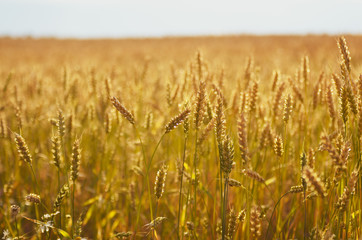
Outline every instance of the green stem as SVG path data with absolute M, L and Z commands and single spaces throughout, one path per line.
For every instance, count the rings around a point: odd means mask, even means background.
M 75 200 L 75 189 L 76 185 L 75 184 L 75 179 L 73 183 L 72 200 L 72 230 L 71 234 L 72 232 L 72 236 L 74 239 L 74 232 L 75 216 L 75 208 L 74 204 Z
M 182 157 L 181 174 L 180 184 L 179 195 L 179 202 L 178 215 L 177 232 L 178 239 L 180 239 L 180 233 L 179 229 L 180 221 L 180 215 L 182 203 L 182 187 L 183 183 L 184 167 L 185 156 L 186 152 L 187 144 L 187 138 L 185 135 L 184 143 L 183 158 Z
M 270 219 L 268 223 L 268 226 L 265 239 L 269 239 L 268 236 L 269 231 L 272 220 L 272 218 L 276 209 L 283 197 L 290 193 L 290 191 L 287 192 L 281 196 L 274 207 L 274 208 L 271 215 Z M 273 237 L 273 235 L 272 235 L 270 239 L 274 238 Z
M 223 185 L 222 181 L 223 173 L 222 175 L 221 162 L 223 161 L 222 158 L 222 147 L 221 143 L 218 143 L 219 157 L 219 175 L 220 191 L 220 201 L 223 201 Z M 223 216 L 223 211 L 224 207 L 222 203 L 221 205 L 220 210 L 220 216 Z
M 60 175 L 60 170 L 61 169 L 57 168 L 58 182 L 58 191 L 59 193 L 61 188 Z M 59 208 L 59 227 L 61 230 L 61 208 Z
M 38 185 L 34 170 L 32 166 L 32 164 L 29 164 L 34 180 L 33 184 L 34 192 L 37 194 L 39 194 Z M 40 219 L 39 217 L 39 213 L 37 204 L 33 205 L 35 206 L 36 219 L 38 220 Z
M 196 177 L 197 161 L 197 157 L 198 151 L 197 153 L 198 147 L 198 142 L 197 144 L 198 136 L 198 129 L 196 129 L 195 140 L 195 144 L 194 161 L 194 176 L 195 180 L 194 185 L 194 224 L 196 220 L 197 219 L 195 219 L 197 215 L 197 186 Z
M 228 182 L 229 178 L 230 177 L 226 176 L 225 181 L 224 192 L 223 207 L 222 224 L 222 240 L 225 240 L 226 228 L 226 210 L 228 198 Z
M 306 239 L 307 231 L 307 212 L 306 197 L 306 190 L 305 187 L 303 192 L 304 210 L 304 233 L 303 238 L 304 240 Z
M 145 181 L 147 182 L 143 184 L 142 190 L 139 202 L 137 213 L 137 217 L 136 226 L 138 227 L 139 222 L 140 212 L 142 202 L 142 198 L 145 184 L 147 184 L 148 189 L 149 199 L 150 209 L 151 221 L 153 221 L 153 214 L 152 201 L 151 190 L 149 180 L 149 172 L 152 161 L 157 150 L 161 142 L 165 135 L 165 133 L 162 135 L 155 148 L 151 157 L 150 161 L 147 164 L 146 159 L 143 144 L 140 136 L 136 127 L 134 125 L 134 127 L 139 138 L 141 142 L 142 150 L 144 155 L 145 165 L 147 166 L 146 171 L 146 176 Z
M 17 222 L 17 218 L 15 215 L 15 225 L 17 233 L 17 238 L 20 239 L 19 229 L 18 228 Z
M 35 185 L 33 186 L 34 188 L 34 192 L 37 194 L 39 194 L 39 190 L 37 181 L 34 170 L 32 166 L 32 164 L 29 164 L 33 177 Z

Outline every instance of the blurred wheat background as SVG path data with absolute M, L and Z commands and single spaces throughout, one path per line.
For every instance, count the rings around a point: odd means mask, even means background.
M 235 239 L 329 239 L 362 239 L 362 177 L 360 171 L 361 157 L 362 111 L 362 32 L 360 25 L 360 1 L 266 0 L 246 1 L 186 0 L 178 3 L 164 0 L 144 1 L 86 0 L 1 0 L 0 5 L 0 237 L 5 240 L 26 239 L 36 240 L 65 239 L 176 239 L 180 240 L 203 239 L 230 240 Z
M 0 225 L 5 239 L 128 239 L 358 239 L 361 235 L 361 213 L 360 140 L 362 125 L 362 66 L 361 37 L 313 36 L 232 36 L 224 37 L 100 40 L 16 39 L 4 38 L 0 40 L 1 117 L 0 134 L 0 170 L 1 200 Z

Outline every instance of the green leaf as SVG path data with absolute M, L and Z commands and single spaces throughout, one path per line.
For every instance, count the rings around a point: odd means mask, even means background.
M 71 240 L 71 236 L 65 231 L 61 229 L 59 229 L 57 228 L 58 233 L 62 235 L 63 237 L 70 238 Z

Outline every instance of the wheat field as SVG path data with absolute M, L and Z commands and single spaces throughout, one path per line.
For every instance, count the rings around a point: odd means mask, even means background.
M 362 119 L 362 36 L 246 36 L 240 36 L 110 40 L 106 39 L 92 40 L 12 38 L 0 38 L 0 227 L 2 239 L 221 239 L 362 239 L 362 178 L 360 174 Z

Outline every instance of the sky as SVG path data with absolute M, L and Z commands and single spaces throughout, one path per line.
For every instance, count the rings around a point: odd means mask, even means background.
M 7 36 L 20 37 L 24 36 L 43 37 L 78 38 L 108 38 L 131 37 L 149 37 L 234 34 L 344 34 L 348 33 L 357 34 L 362 34 L 362 0 L 224 0 L 181 0 L 177 1 L 167 0 L 68 0 L 0 0 L 0 36 Z

